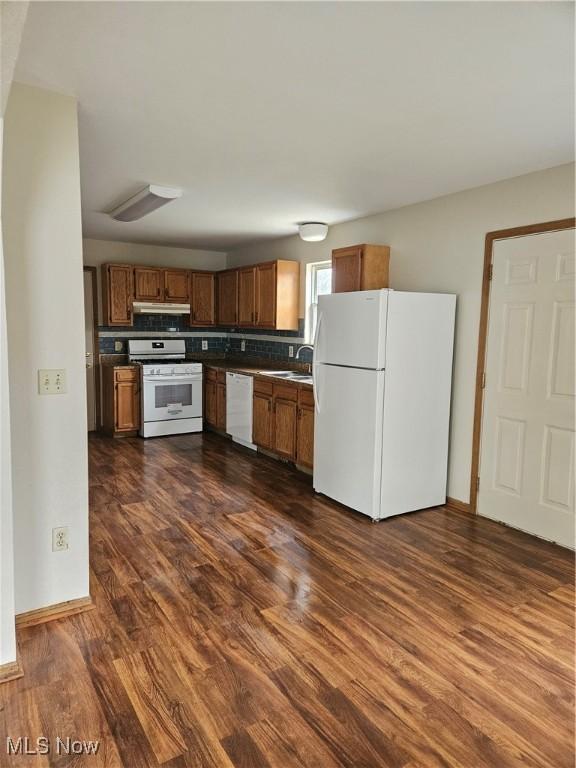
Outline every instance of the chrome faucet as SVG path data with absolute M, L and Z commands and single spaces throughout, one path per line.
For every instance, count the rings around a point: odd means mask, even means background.
M 300 355 L 300 352 L 304 349 L 309 349 L 313 352 L 314 349 L 312 345 L 304 344 L 306 345 L 301 345 L 298 349 L 296 353 L 295 359 L 299 359 Z M 310 363 L 308 363 L 308 372 L 311 373 L 312 368 Z

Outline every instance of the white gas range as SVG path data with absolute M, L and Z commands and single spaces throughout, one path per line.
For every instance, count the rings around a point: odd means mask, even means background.
M 140 363 L 142 372 L 142 422 L 140 433 L 141 437 L 149 437 L 202 431 L 202 364 L 185 361 L 185 339 L 174 339 L 165 341 L 145 340 L 128 340 L 129 361 Z

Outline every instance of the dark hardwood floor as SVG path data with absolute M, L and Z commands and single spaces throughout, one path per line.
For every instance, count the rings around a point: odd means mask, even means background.
M 107 766 L 185 768 L 189 766 L 309 768 L 438 767 L 573 766 L 573 558 L 570 552 L 494 523 L 442 509 L 428 510 L 374 524 L 313 494 L 310 479 L 277 462 L 242 450 L 217 435 L 195 435 L 151 440 L 94 438 L 90 440 L 92 593 L 97 609 L 18 632 L 25 677 L 0 687 L 0 766 Z M 100 738 L 101 747 L 96 756 L 6 756 L 3 736 Z

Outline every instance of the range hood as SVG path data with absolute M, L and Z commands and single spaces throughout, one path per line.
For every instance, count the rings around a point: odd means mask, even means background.
M 176 315 L 189 315 L 191 310 L 190 304 L 165 303 L 139 302 L 133 301 L 133 312 L 136 314 L 153 314 Z

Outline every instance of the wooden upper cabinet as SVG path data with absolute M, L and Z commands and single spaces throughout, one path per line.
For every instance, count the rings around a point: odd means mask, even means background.
M 390 247 L 386 246 L 364 244 L 333 250 L 332 255 L 332 292 L 334 293 L 389 288 L 389 269 Z
M 217 321 L 218 325 L 228 325 L 235 326 L 238 322 L 238 270 L 227 270 L 217 274 Z
M 256 265 L 256 283 L 255 294 L 256 298 L 255 319 L 255 325 L 260 327 L 271 328 L 276 328 L 276 306 L 277 284 L 277 267 L 276 262 L 271 262 Z
M 252 266 L 238 270 L 238 324 L 241 326 L 252 326 L 255 324 L 256 284 L 256 268 Z
M 162 302 L 164 299 L 164 291 L 163 270 L 158 268 L 140 267 L 134 267 L 134 297 L 136 301 L 149 302 Z
M 253 326 L 267 328 L 279 330 L 298 330 L 299 286 L 299 262 L 279 260 L 257 264 L 255 268 L 255 310 Z
M 134 290 L 133 275 L 133 267 L 129 265 L 120 265 L 104 264 L 102 268 L 102 281 L 103 323 L 110 326 L 119 325 L 128 326 L 132 325 L 132 302 Z
M 190 325 L 206 326 L 215 325 L 216 320 L 215 315 L 215 278 L 214 273 L 206 272 L 191 272 L 191 310 Z
M 166 269 L 164 272 L 164 301 L 172 303 L 188 303 L 190 300 L 190 274 L 189 270 L 183 269 Z

